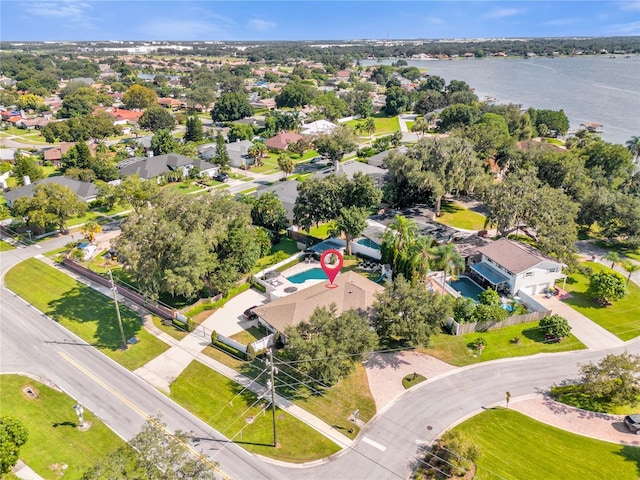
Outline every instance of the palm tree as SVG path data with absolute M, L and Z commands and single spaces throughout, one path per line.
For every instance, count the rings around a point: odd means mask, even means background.
M 381 248 L 382 252 L 382 259 L 384 263 L 389 263 L 394 269 L 396 266 L 396 262 L 403 249 L 414 244 L 418 232 L 418 228 L 416 222 L 401 215 L 396 215 L 394 221 L 389 224 L 383 236 L 383 240 Z
M 629 151 L 633 154 L 634 157 L 634 161 L 637 161 L 640 156 L 640 136 L 632 136 L 631 139 L 626 142 L 626 145 Z
M 372 142 L 372 137 L 375 132 L 376 128 L 375 121 L 372 117 L 368 117 L 364 122 L 363 129 L 367 132 L 370 137 L 370 142 Z
M 631 278 L 632 273 L 636 272 L 636 271 L 640 270 L 640 264 L 635 263 L 629 260 L 622 262 L 622 267 L 628 274 L 628 276 L 626 284 L 628 286 L 629 283 Z
M 411 131 L 418 134 L 419 139 L 424 138 L 425 133 L 429 128 L 427 123 L 423 117 L 418 117 L 415 121 L 411 128 Z
M 416 240 L 413 246 L 412 246 L 410 266 L 413 275 L 417 276 L 419 282 L 424 283 L 427 275 L 430 270 L 430 262 L 433 249 L 434 240 L 433 236 L 428 236 L 420 235 Z
M 262 158 L 267 155 L 268 149 L 264 143 L 256 142 L 249 148 L 247 153 L 249 157 L 253 159 L 256 166 L 260 166 L 262 163 Z
M 295 168 L 295 162 L 291 159 L 287 153 L 281 153 L 278 157 L 277 161 L 279 166 L 283 173 L 283 177 L 285 181 L 289 174 L 293 172 Z
M 437 262 L 443 269 L 442 297 L 444 296 L 445 290 L 445 285 L 447 274 L 456 275 L 462 272 L 466 266 L 463 258 L 453 244 L 447 244 L 445 245 L 441 245 L 435 248 L 435 254 Z
M 612 262 L 611 267 L 611 269 L 614 269 L 615 265 L 620 262 L 620 258 L 618 253 L 614 251 L 610 251 L 601 258 L 608 260 Z

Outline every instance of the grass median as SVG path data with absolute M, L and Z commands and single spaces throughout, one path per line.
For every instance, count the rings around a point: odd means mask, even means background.
M 171 385 L 171 398 L 223 434 L 250 452 L 283 461 L 297 463 L 307 462 L 326 457 L 338 451 L 338 446 L 306 424 L 280 409 L 276 409 L 276 422 L 278 447 L 273 447 L 273 437 L 272 414 L 267 400 L 258 399 L 255 394 L 198 362 L 193 361 Z
M 5 281 L 8 288 L 54 320 L 100 350 L 108 356 L 130 370 L 134 370 L 143 365 L 167 349 L 167 345 L 150 334 L 142 326 L 140 317 L 126 306 L 119 306 L 126 340 L 137 336 L 138 342 L 121 351 L 122 340 L 119 329 L 113 300 L 33 257 L 13 267 L 5 276 Z
M 124 441 L 107 427 L 87 409 L 84 410 L 84 420 L 92 425 L 87 431 L 80 431 L 77 427 L 77 417 L 72 407 L 77 402 L 66 394 L 28 378 L 16 375 L 0 375 L 0 416 L 8 415 L 20 419 L 28 430 L 29 440 L 20 448 L 20 458 L 44 479 L 73 478 L 79 478 L 83 472 L 104 456 L 123 445 Z M 24 387 L 30 387 L 38 398 L 30 398 L 24 391 Z
M 525 479 L 532 480 L 561 479 L 566 480 L 623 480 L 637 478 L 640 473 L 640 448 L 600 441 L 571 433 L 542 423 L 514 411 L 498 408 L 478 414 L 454 428 L 473 440 L 481 448 L 481 455 L 476 461 L 478 467 L 475 478 L 515 480 Z

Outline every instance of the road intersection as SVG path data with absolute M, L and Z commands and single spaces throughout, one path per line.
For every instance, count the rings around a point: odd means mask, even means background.
M 580 351 L 501 360 L 458 369 L 433 378 L 404 394 L 377 414 L 363 429 L 354 443 L 329 459 L 304 466 L 294 466 L 260 458 L 246 452 L 154 388 L 27 304 L 4 287 L 0 292 L 0 373 L 18 373 L 29 374 L 61 388 L 92 411 L 123 438 L 129 439 L 137 433 L 147 416 L 160 414 L 170 430 L 194 431 L 194 447 L 220 466 L 227 476 L 238 479 L 268 479 L 361 478 L 374 479 L 407 478 L 419 461 L 420 447 L 436 439 L 447 428 L 474 413 L 503 401 L 505 392 L 510 391 L 514 398 L 544 391 L 551 385 L 577 376 L 579 363 L 596 360 L 609 353 L 640 352 L 640 338 L 619 347 L 597 351 Z M 66 244 L 71 237 L 60 237 L 46 241 L 40 249 L 35 245 L 2 253 L 0 257 L 2 275 L 12 266 L 25 259 Z

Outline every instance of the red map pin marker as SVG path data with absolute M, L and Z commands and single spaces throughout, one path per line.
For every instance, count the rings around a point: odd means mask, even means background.
M 330 283 L 325 286 L 328 288 L 337 288 L 338 285 L 332 283 L 340 271 L 343 265 L 343 256 L 339 251 L 334 249 L 330 249 L 323 252 L 320 258 L 320 263 L 323 270 L 327 276 Z M 336 264 L 331 264 L 327 263 L 327 257 L 334 254 L 338 261 Z

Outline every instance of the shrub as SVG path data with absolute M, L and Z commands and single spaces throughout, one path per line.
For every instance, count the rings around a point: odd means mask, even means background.
M 551 316 L 543 318 L 539 323 L 539 327 L 545 332 L 545 337 L 556 338 L 562 338 L 567 336 L 570 334 L 571 328 L 567 320 L 559 315 L 555 314 Z
M 243 360 L 247 360 L 247 356 L 245 353 L 238 350 L 218 340 L 218 335 L 216 331 L 213 331 L 211 335 L 211 342 L 213 346 L 223 351 Z
M 500 305 L 500 296 L 495 290 L 488 288 L 478 295 L 478 299 L 481 304 L 491 306 Z
M 228 292 L 226 296 L 214 302 L 210 303 L 203 303 L 192 308 L 187 311 L 185 315 L 188 317 L 192 317 L 206 310 L 214 310 L 222 306 L 232 298 L 241 293 L 251 288 L 251 283 L 245 282 L 233 288 Z

